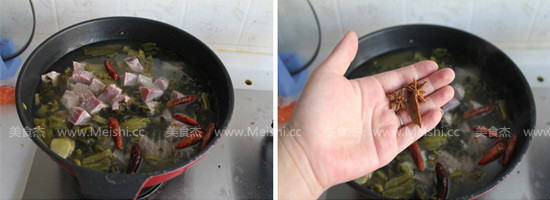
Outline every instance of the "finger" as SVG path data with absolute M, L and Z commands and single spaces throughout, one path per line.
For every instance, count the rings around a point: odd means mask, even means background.
M 348 31 L 348 32 L 340 42 L 334 49 L 327 59 L 316 69 L 314 73 L 334 73 L 340 75 L 344 75 L 347 69 L 354 58 L 356 54 L 358 46 L 358 39 L 356 33 L 352 31 Z
M 432 61 L 422 61 L 412 65 L 394 70 L 374 75 L 373 77 L 376 78 L 381 85 L 384 89 L 385 93 L 390 93 L 395 91 L 403 87 L 412 83 L 413 82 L 413 78 L 417 80 L 421 79 L 431 74 L 436 71 L 438 67 L 436 63 Z
M 402 127 L 398 130 L 396 135 L 397 143 L 399 150 L 401 151 L 408 147 L 413 142 L 417 140 L 422 136 L 428 131 L 431 130 L 440 122 L 442 115 L 441 111 L 437 108 L 429 111 L 426 114 L 422 115 L 422 121 L 423 119 L 422 128 L 415 124 L 410 123 Z
M 425 83 L 423 87 L 422 88 L 425 92 L 424 96 L 428 95 L 444 86 L 448 85 L 454 80 L 455 76 L 455 74 L 453 70 L 449 68 L 446 68 L 439 70 L 425 78 L 418 81 L 418 84 Z
M 453 98 L 454 94 L 454 89 L 450 86 L 447 85 L 434 92 L 425 98 L 426 102 L 419 103 L 419 109 L 421 114 L 423 114 L 431 110 L 436 109 L 441 107 L 447 103 Z M 406 110 L 400 110 L 398 114 L 400 115 L 403 122 L 403 124 L 407 124 L 411 122 L 411 119 Z

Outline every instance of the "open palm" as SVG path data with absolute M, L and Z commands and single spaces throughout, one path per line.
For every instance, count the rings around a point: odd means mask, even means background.
M 437 64 L 430 61 L 424 61 L 400 69 L 358 79 L 348 80 L 343 75 L 355 55 L 357 48 L 357 37 L 354 32 L 349 32 L 326 60 L 311 75 L 295 108 L 289 123 L 285 128 L 300 130 L 302 134 L 297 137 L 287 137 L 280 140 L 293 140 L 306 155 L 310 167 L 320 186 L 327 188 L 335 184 L 351 180 L 382 167 L 391 161 L 395 156 L 428 131 L 434 128 L 440 120 L 442 115 L 439 108 L 450 100 L 454 93 L 452 87 L 447 85 L 454 79 L 454 72 L 450 69 L 444 69 L 436 72 Z M 389 101 L 386 95 L 413 82 L 413 78 L 426 83 L 424 87 L 426 102 L 420 104 L 420 109 L 422 116 L 422 127 L 412 124 L 410 119 L 403 110 L 399 113 L 404 123 L 402 127 L 397 115 L 389 106 Z

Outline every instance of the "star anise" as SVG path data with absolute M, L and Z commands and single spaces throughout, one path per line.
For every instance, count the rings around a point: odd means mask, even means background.
M 389 95 L 388 96 L 390 100 L 390 109 L 393 109 L 395 106 L 395 112 L 397 112 L 402 109 L 406 109 L 405 89 L 403 88 L 400 89 Z
M 423 95 L 426 92 L 423 90 L 422 89 L 426 82 L 424 82 L 419 85 L 418 86 L 418 82 L 413 77 L 413 84 L 409 86 L 406 87 L 409 92 L 411 92 L 410 97 L 414 97 L 418 98 L 419 101 L 424 102 L 425 102 Z

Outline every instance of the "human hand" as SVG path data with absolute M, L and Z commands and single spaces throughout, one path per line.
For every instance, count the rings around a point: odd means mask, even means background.
M 311 75 L 284 131 L 299 130 L 300 135 L 293 137 L 283 136 L 279 138 L 279 197 L 317 198 L 323 191 L 336 184 L 352 180 L 375 170 L 389 163 L 396 155 L 438 124 L 442 116 L 440 108 L 452 98 L 454 93 L 453 88 L 447 85 L 454 79 L 454 72 L 448 68 L 437 71 L 437 64 L 431 61 L 424 61 L 402 68 L 366 77 L 350 80 L 346 79 L 343 75 L 356 54 L 358 43 L 356 34 L 350 30 L 335 48 L 332 53 Z M 389 108 L 389 101 L 386 95 L 412 83 L 414 78 L 427 84 L 424 85 L 426 103 L 420 103 L 420 111 L 422 115 L 422 127 L 412 123 L 405 111 L 399 111 L 404 125 L 400 127 L 400 121 L 394 110 Z M 298 170 L 299 183 L 306 184 L 304 188 L 290 184 L 287 180 L 292 178 L 292 170 Z M 300 187 L 306 194 L 293 196 L 292 192 Z

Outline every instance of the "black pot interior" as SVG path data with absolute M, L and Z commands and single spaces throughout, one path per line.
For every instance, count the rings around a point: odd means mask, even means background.
M 60 31 L 49 38 L 36 48 L 26 61 L 21 70 L 16 87 L 16 104 L 19 116 L 23 126 L 34 127 L 33 120 L 33 95 L 41 82 L 40 75 L 53 70 L 62 71 L 62 66 L 51 66 L 57 61 L 72 51 L 84 46 L 100 42 L 115 41 L 152 42 L 163 48 L 177 53 L 200 73 L 210 81 L 217 99 L 217 117 L 215 121 L 217 130 L 224 130 L 229 122 L 233 110 L 234 96 L 231 80 L 223 64 L 213 51 L 196 38 L 182 30 L 167 24 L 146 19 L 127 17 L 111 17 L 91 20 L 77 24 Z M 134 198 L 142 184 L 147 178 L 172 171 L 190 164 L 204 155 L 220 138 L 222 134 L 215 134 L 214 138 L 206 148 L 195 155 L 190 159 L 182 162 L 171 168 L 144 174 L 131 175 L 121 174 L 112 174 L 90 170 L 76 165 L 60 157 L 53 152 L 36 137 L 31 137 L 38 146 L 61 164 L 75 171 L 81 189 L 84 195 L 88 195 L 85 190 L 89 190 L 90 196 L 97 198 L 124 198 L 129 197 Z
M 479 66 L 482 78 L 501 86 L 507 88 L 506 99 L 510 104 L 509 114 L 514 125 L 511 130 L 518 133 L 516 148 L 510 164 L 500 172 L 498 176 L 486 185 L 481 185 L 476 192 L 459 197 L 450 197 L 469 199 L 474 198 L 483 194 L 503 181 L 517 166 L 527 151 L 532 138 L 523 134 L 525 130 L 532 130 L 535 126 L 535 105 L 532 93 L 527 81 L 516 65 L 499 49 L 485 40 L 466 32 L 446 27 L 431 25 L 404 25 L 384 29 L 365 36 L 359 39 L 359 45 L 357 54 L 346 73 L 346 77 L 351 79 L 370 75 L 359 69 L 369 67 L 369 61 L 378 56 L 391 52 L 402 50 L 429 50 L 437 48 L 445 48 L 454 55 L 465 57 L 475 66 Z M 388 198 L 370 190 L 352 181 L 347 183 L 361 193 L 371 198 Z

